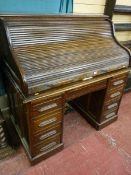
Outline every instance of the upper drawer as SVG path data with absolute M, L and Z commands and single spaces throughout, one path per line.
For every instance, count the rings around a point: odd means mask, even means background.
M 63 105 L 62 98 L 63 97 L 59 97 L 55 98 L 46 100 L 37 101 L 33 103 L 32 104 L 31 113 L 32 111 L 32 117 L 36 117 L 42 114 L 44 114 L 57 109 L 62 108 L 62 103 Z
M 118 76 L 111 79 L 110 82 L 109 88 L 112 89 L 122 86 L 120 87 L 123 87 L 125 86 L 125 84 L 127 78 L 127 74 L 123 74 L 125 75 Z

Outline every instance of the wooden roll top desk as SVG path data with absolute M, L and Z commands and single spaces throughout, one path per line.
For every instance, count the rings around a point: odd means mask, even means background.
M 0 24 L 2 51 L 2 69 L 4 73 L 6 87 L 10 103 L 12 121 L 19 135 L 26 152 L 32 164 L 33 164 L 55 153 L 63 148 L 63 129 L 64 107 L 66 102 L 68 102 L 73 106 L 97 129 L 103 128 L 117 119 L 117 114 L 125 85 L 127 79 L 130 54 L 123 46 L 121 46 L 115 38 L 112 23 L 107 16 L 84 16 L 64 15 L 54 16 L 50 15 L 44 16 L 38 16 L 24 15 L 22 16 L 7 16 L 2 18 Z

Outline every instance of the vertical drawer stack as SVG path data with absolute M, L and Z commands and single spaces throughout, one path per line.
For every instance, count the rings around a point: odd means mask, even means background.
M 124 74 L 110 78 L 109 83 L 109 84 L 106 95 L 102 114 L 101 122 L 108 120 L 110 120 L 117 117 L 117 113 L 119 108 L 120 102 L 123 92 L 127 78 L 127 74 Z
M 63 101 L 62 97 L 56 97 L 53 99 L 52 97 L 52 99 L 37 101 L 32 102 L 31 107 L 31 113 L 30 130 L 30 149 L 32 157 L 35 157 L 40 154 L 45 154 L 50 152 L 62 146 L 63 146 L 62 141 L 62 129 L 63 111 L 62 109 L 63 105 Z

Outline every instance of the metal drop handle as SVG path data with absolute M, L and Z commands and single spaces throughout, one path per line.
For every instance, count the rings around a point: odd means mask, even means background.
M 110 109 L 114 107 L 118 106 L 118 103 L 114 103 L 110 105 L 106 108 Z
M 123 81 L 125 80 L 120 80 L 116 81 L 112 84 L 115 86 L 119 85 L 125 82 Z
M 55 107 L 57 107 L 57 103 L 53 103 L 42 107 L 39 109 L 38 110 L 39 112 L 43 112 L 47 110 L 51 109 Z
M 56 142 L 53 142 L 49 144 L 44 147 L 43 147 L 39 150 L 42 152 L 46 150 L 51 148 L 57 144 Z
M 115 115 L 115 112 L 113 112 L 105 116 L 106 120 L 107 119 Z
M 57 118 L 55 117 L 52 118 L 42 122 L 37 126 L 42 127 L 43 127 L 47 125 L 57 121 Z
M 58 131 L 54 130 L 52 131 L 51 131 L 45 134 L 41 135 L 39 139 L 42 140 L 43 140 L 51 136 L 56 134 L 57 132 Z
M 118 92 L 111 94 L 111 96 L 109 97 L 113 98 L 118 96 L 122 93 L 118 91 Z

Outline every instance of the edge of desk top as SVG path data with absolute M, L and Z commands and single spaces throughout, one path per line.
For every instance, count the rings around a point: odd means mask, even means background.
M 73 83 L 70 84 L 63 87 L 59 87 L 49 90 L 46 91 L 37 95 L 30 96 L 25 98 L 23 102 L 23 103 L 27 103 L 35 100 L 40 100 L 45 98 L 49 98 L 54 96 L 54 97 L 62 94 L 70 90 L 76 89 L 82 87 L 82 86 L 86 86 L 91 84 L 99 82 L 112 77 L 121 75 L 121 74 L 125 73 L 125 74 L 130 72 L 131 71 L 127 68 L 126 70 L 125 68 L 117 71 L 115 71 L 108 73 L 107 73 L 103 75 L 98 76 L 84 81 L 84 80 L 79 82 Z

